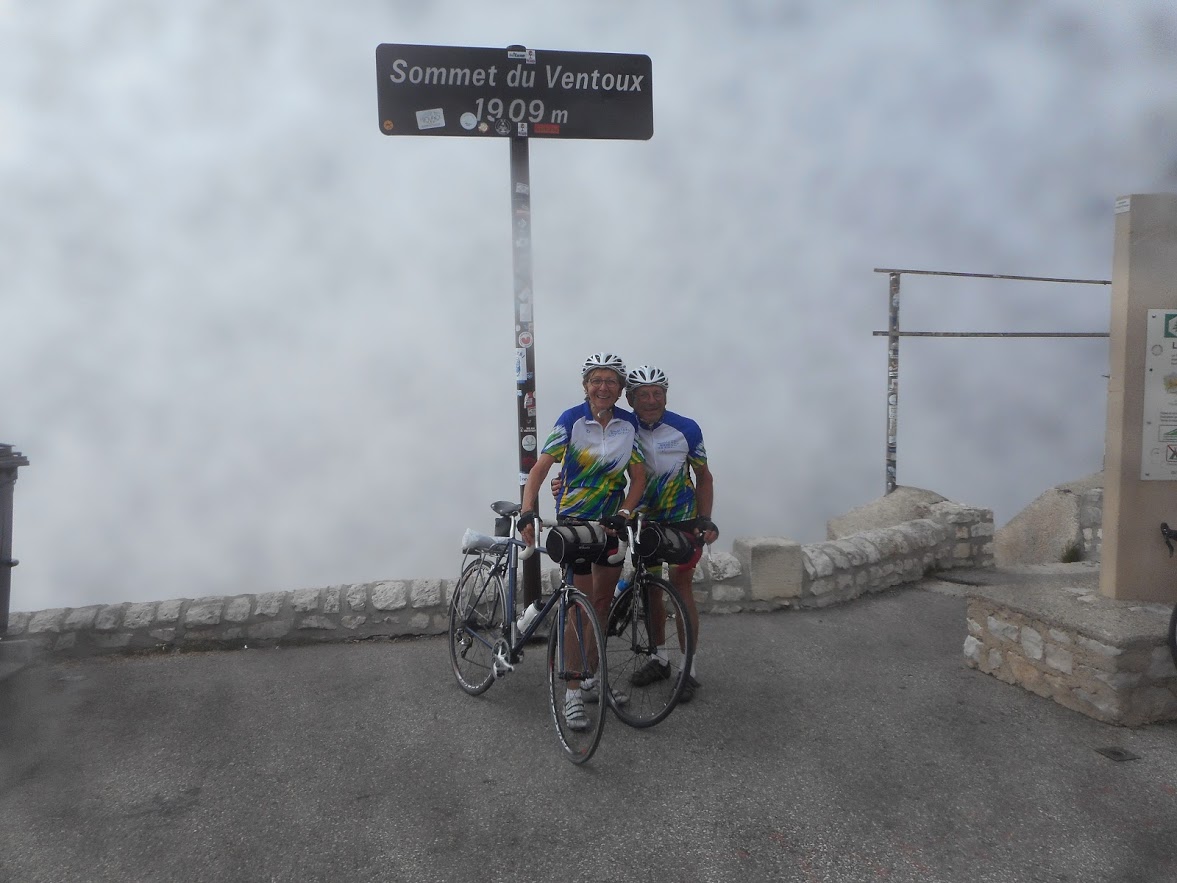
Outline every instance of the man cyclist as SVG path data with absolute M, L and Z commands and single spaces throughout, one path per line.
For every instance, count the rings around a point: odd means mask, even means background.
M 694 570 L 702 554 L 702 545 L 713 543 L 718 537 L 718 530 L 711 518 L 713 507 L 713 476 L 709 468 L 701 430 L 695 421 L 667 409 L 668 376 L 656 366 L 642 365 L 627 373 L 627 399 L 639 419 L 639 440 L 645 453 L 648 478 L 641 504 L 647 518 L 680 530 L 701 541 L 695 543 L 695 553 L 686 563 L 670 566 L 670 579 L 686 606 L 695 638 L 697 660 L 699 641 L 699 617 L 692 587 Z M 639 687 L 670 676 L 669 664 L 655 655 L 630 678 L 633 685 Z M 696 667 L 694 662 L 679 702 L 690 702 L 701 683 L 696 678 Z

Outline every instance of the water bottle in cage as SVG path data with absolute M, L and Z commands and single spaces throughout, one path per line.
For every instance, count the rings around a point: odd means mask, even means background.
M 542 611 L 542 606 L 538 600 L 527 606 L 522 615 L 517 622 L 517 627 L 520 633 L 524 632 L 531 626 Z
M 632 581 L 629 575 L 624 575 L 618 581 L 610 611 L 607 633 L 611 635 L 618 635 L 622 633 L 625 624 L 629 617 L 632 598 L 632 593 L 628 591 Z

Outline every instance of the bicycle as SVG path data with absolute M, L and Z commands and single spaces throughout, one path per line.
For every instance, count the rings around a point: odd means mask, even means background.
M 612 601 L 606 632 L 606 655 L 614 684 L 627 683 L 628 701 L 624 706 L 609 700 L 614 711 L 624 723 L 637 728 L 651 727 L 662 721 L 674 710 L 686 686 L 695 647 L 695 637 L 686 608 L 679 593 L 671 583 L 649 570 L 665 561 L 682 562 L 694 550 L 685 534 L 651 522 L 644 525 L 640 512 L 627 526 L 628 549 L 634 569 L 633 581 L 617 593 Z M 667 640 L 672 633 L 676 640 Z
M 1177 605 L 1175 605 L 1169 621 L 1167 641 L 1173 663 L 1177 666 Z M 1171 529 L 1167 523 L 1161 523 L 1160 530 L 1168 548 L 1170 557 L 1174 555 L 1174 548 L 1172 540 L 1177 539 L 1177 530 Z
M 580 703 L 578 716 L 566 701 L 566 692 L 573 683 L 594 682 L 599 696 L 608 695 L 607 657 L 595 650 L 605 646 L 603 630 L 589 599 L 572 585 L 568 569 L 561 585 L 522 629 L 515 617 L 518 564 L 537 550 L 541 525 L 536 521 L 536 545 L 528 546 L 518 538 L 521 504 L 500 500 L 490 506 L 498 516 L 494 538 L 468 529 L 461 544 L 466 558 L 449 606 L 449 653 L 454 674 L 460 688 L 470 695 L 481 695 L 498 679 L 511 672 L 524 656 L 524 647 L 554 608 L 556 617 L 547 639 L 549 706 L 561 745 L 571 761 L 580 765 L 592 757 L 600 742 L 606 716 L 605 703 Z

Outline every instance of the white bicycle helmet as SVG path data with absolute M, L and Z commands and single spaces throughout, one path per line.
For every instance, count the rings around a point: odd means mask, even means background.
M 643 365 L 630 370 L 626 377 L 627 389 L 632 390 L 642 386 L 652 385 L 659 386 L 665 390 L 668 389 L 669 383 L 668 378 L 664 371 L 654 366 Z
M 625 363 L 620 357 L 611 353 L 603 352 L 590 355 L 582 365 L 582 379 L 586 378 L 590 372 L 599 369 L 607 369 L 616 372 L 624 385 L 627 379 Z

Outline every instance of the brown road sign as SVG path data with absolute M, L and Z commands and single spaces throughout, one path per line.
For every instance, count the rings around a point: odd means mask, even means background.
M 380 128 L 387 135 L 441 135 L 445 136 L 647 140 L 653 136 L 651 60 L 647 55 L 399 44 L 380 44 L 376 53 Z

